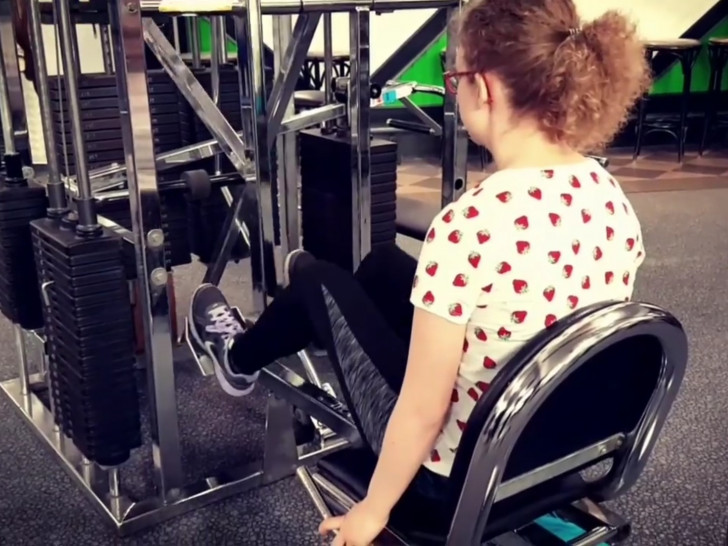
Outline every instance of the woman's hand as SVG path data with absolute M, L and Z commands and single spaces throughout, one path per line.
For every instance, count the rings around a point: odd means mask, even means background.
M 323 537 L 336 530 L 337 534 L 331 546 L 370 546 L 380 533 L 384 530 L 389 516 L 376 509 L 365 499 L 359 503 L 355 504 L 346 515 L 328 518 L 322 522 L 319 528 L 319 532 Z

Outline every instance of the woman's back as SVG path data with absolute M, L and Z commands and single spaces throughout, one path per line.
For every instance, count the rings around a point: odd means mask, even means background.
M 639 221 L 617 182 L 594 160 L 546 169 L 506 169 L 496 173 L 448 207 L 434 220 L 423 247 L 412 297 L 416 306 L 467 324 L 462 357 L 449 415 L 428 465 L 432 470 L 444 474 L 448 473 L 465 424 L 476 402 L 505 363 L 526 342 L 559 319 L 584 306 L 600 301 L 630 299 L 635 274 L 644 257 Z

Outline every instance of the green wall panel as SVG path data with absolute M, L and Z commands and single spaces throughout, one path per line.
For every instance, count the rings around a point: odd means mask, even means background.
M 211 28 L 209 22 L 201 18 L 199 19 L 200 37 L 200 49 L 202 53 L 209 53 L 211 50 Z M 237 53 L 237 47 L 233 40 L 228 40 L 227 45 L 227 50 L 229 54 L 234 55 Z
M 443 86 L 443 72 L 441 62 L 440 54 L 446 47 L 447 41 L 444 35 L 434 44 L 420 57 L 398 78 L 403 81 L 414 81 L 418 83 Z M 442 104 L 442 99 L 432 95 L 414 95 L 413 100 L 419 107 L 438 106 Z

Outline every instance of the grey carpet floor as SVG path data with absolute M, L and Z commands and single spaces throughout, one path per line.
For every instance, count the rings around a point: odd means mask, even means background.
M 634 521 L 634 534 L 629 544 L 644 546 L 716 546 L 724 543 L 728 502 L 728 368 L 724 347 L 728 334 L 728 240 L 727 189 L 639 194 L 631 196 L 644 225 L 648 257 L 638 282 L 638 298 L 660 304 L 674 312 L 684 323 L 690 336 L 691 354 L 688 373 L 680 396 L 649 465 L 637 486 L 628 495 L 613 502 L 616 509 Z M 294 478 L 245 494 L 183 516 L 131 538 L 118 539 L 102 523 L 86 501 L 18 417 L 4 396 L 0 396 L 0 545 L 209 545 L 216 544 L 294 546 L 321 544 L 315 533 L 319 517 L 300 485 Z M 260 455 L 263 424 L 263 393 L 241 401 L 226 398 L 211 380 L 200 377 L 188 360 L 178 365 L 178 397 L 184 461 L 191 480 L 230 464 L 255 460 Z M 232 300 L 244 310 L 250 309 L 250 283 L 246 264 L 231 264 L 222 285 Z M 123 474 L 123 487 L 138 494 L 149 489 L 149 475 L 141 472 L 151 456 L 149 448 L 138 451 Z M 0 318 L 0 380 L 14 377 L 16 365 L 10 326 Z M 190 293 L 204 272 L 197 264 L 176 271 L 180 313 L 187 308 Z M 401 244 L 415 254 L 418 244 L 404 239 Z

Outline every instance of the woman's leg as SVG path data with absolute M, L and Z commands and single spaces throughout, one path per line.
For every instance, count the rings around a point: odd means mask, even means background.
M 207 285 L 192 306 L 195 328 L 203 331 L 205 347 L 210 349 L 218 371 L 221 367 L 223 376 L 217 375 L 226 391 L 232 394 L 246 394 L 251 390 L 258 371 L 275 359 L 295 353 L 306 346 L 314 336 L 324 345 L 337 375 L 346 404 L 363 439 L 375 454 L 380 452 L 386 427 L 403 380 L 408 350 L 407 344 L 388 325 L 382 314 L 352 275 L 334 265 L 314 260 L 310 255 L 303 255 L 310 261 L 295 271 L 287 288 L 283 289 L 254 325 L 245 331 L 244 325 L 233 326 L 234 318 L 218 289 Z M 420 493 L 435 497 L 431 481 L 424 468 L 413 484 Z
M 198 346 L 207 352 L 215 364 L 217 376 L 227 393 L 239 396 L 249 393 L 260 369 L 279 358 L 294 354 L 307 346 L 313 338 L 319 340 L 328 353 L 341 385 L 347 404 L 356 418 L 361 433 L 377 452 L 383 431 L 402 383 L 407 356 L 407 344 L 395 334 L 354 277 L 349 273 L 331 264 L 314 260 L 308 255 L 303 255 L 311 261 L 297 269 L 289 286 L 283 289 L 254 325 L 247 329 L 236 320 L 222 294 L 217 288 L 207 285 L 197 290 L 191 306 L 191 329 Z
M 417 264 L 416 259 L 394 244 L 375 248 L 364 258 L 355 274 L 356 279 L 390 326 L 400 338 L 409 344 L 414 309 L 409 299 Z

